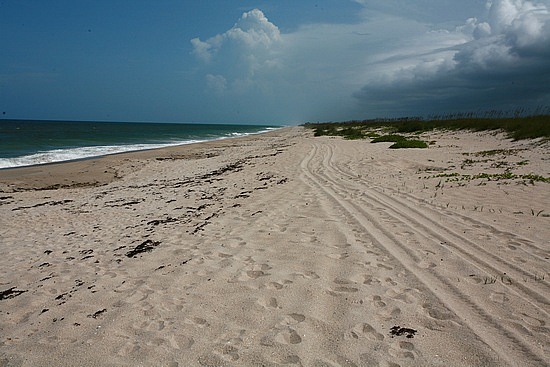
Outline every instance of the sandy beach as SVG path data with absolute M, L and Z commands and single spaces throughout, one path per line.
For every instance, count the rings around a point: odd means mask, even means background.
M 550 184 L 536 179 L 550 176 L 550 148 L 537 140 L 512 141 L 499 134 L 484 132 L 429 132 L 421 136 L 432 143 L 428 149 L 388 149 L 391 143 L 372 144 L 368 141 L 316 136 L 304 127 L 292 127 L 254 136 L 104 157 L 90 160 L 0 171 L 0 366 L 377 366 L 550 366 Z

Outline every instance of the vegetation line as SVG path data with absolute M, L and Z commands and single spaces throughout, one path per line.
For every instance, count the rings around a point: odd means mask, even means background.
M 550 139 L 550 113 L 531 116 L 503 117 L 453 117 L 456 115 L 444 116 L 425 120 L 417 117 L 394 119 L 381 119 L 357 121 L 318 123 L 306 123 L 304 126 L 315 130 L 315 136 L 341 136 L 347 139 L 363 139 L 367 138 L 376 139 L 380 138 L 379 132 L 386 133 L 393 137 L 395 143 L 408 144 L 418 147 L 419 143 L 402 143 L 411 140 L 397 134 L 418 134 L 436 129 L 445 130 L 497 131 L 499 130 L 505 132 L 509 138 L 516 140 L 542 138 L 546 140 Z

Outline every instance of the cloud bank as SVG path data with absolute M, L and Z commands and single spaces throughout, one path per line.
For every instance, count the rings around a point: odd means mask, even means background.
M 427 11 L 431 21 L 420 15 L 423 1 L 415 2 L 416 8 L 410 8 L 413 2 L 396 0 L 389 1 L 357 0 L 363 7 L 361 21 L 350 24 L 309 24 L 285 34 L 258 9 L 244 13 L 231 29 L 203 41 L 198 38 L 190 40 L 204 80 L 205 93 L 216 98 L 220 107 L 231 113 L 255 112 L 259 120 L 267 114 L 276 118 L 294 121 L 337 120 L 383 116 L 396 116 L 494 109 L 507 109 L 550 104 L 550 7 L 549 1 L 505 0 L 488 1 L 485 8 L 465 19 L 456 19 L 451 27 L 448 19 L 439 17 L 440 8 L 433 7 Z M 456 2 L 441 1 L 450 6 Z
M 411 55 L 403 60 L 393 61 L 389 59 L 380 60 L 389 70 L 378 78 L 371 78 L 362 89 L 354 94 L 357 99 L 374 110 L 389 113 L 383 106 L 391 107 L 395 115 L 410 112 L 437 112 L 488 109 L 509 109 L 521 106 L 549 105 L 550 99 L 550 16 L 547 4 L 513 0 L 496 0 L 489 3 L 488 20 L 483 22 L 471 17 L 461 26 L 450 32 L 443 32 L 437 38 L 450 41 L 454 38 L 458 42 L 453 46 L 435 49 L 425 54 Z M 423 35 L 421 43 L 427 40 L 428 35 Z

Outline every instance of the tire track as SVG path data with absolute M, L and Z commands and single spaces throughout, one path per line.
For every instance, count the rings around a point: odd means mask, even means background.
M 435 271 L 418 268 L 419 257 L 405 244 L 389 231 L 379 219 L 380 215 L 373 214 L 373 210 L 365 208 L 348 199 L 349 190 L 346 190 L 345 185 L 338 182 L 342 179 L 330 177 L 324 172 L 330 169 L 332 155 L 330 146 L 323 146 L 330 151 L 325 153 L 320 152 L 318 144 L 314 143 L 310 152 L 304 159 L 301 164 L 306 183 L 320 194 L 328 198 L 348 213 L 351 218 L 373 237 L 374 242 L 396 260 L 445 305 L 451 310 L 482 340 L 510 364 L 515 360 L 525 361 L 526 365 L 545 365 L 546 359 L 543 350 L 535 348 L 529 337 L 520 335 L 514 330 L 498 321 L 498 318 L 488 313 L 484 307 L 463 292 L 445 277 Z M 314 161 L 322 156 L 321 164 L 314 165 Z
M 370 201 L 374 201 L 380 206 L 386 208 L 385 212 L 396 220 L 407 225 L 412 230 L 429 240 L 434 238 L 457 251 L 464 260 L 474 265 L 478 268 L 490 274 L 506 274 L 516 279 L 527 278 L 532 275 L 523 269 L 484 249 L 456 231 L 441 225 L 428 214 L 410 206 L 405 202 L 391 197 L 368 187 L 362 186 L 363 193 L 367 195 Z M 532 304 L 549 317 L 548 311 L 550 304 L 548 298 L 527 286 L 517 281 L 512 281 L 509 287 L 526 301 Z M 354 176 L 337 168 L 331 160 L 332 154 L 330 150 L 325 161 L 328 168 L 349 178 L 355 179 Z M 543 291 L 550 292 L 550 286 L 544 279 L 536 283 Z M 493 259 L 493 265 L 482 259 Z M 467 245 L 467 248 L 459 245 L 460 244 Z M 353 185 L 350 180 L 348 187 Z M 515 274 L 510 273 L 511 268 Z M 538 304 L 532 302 L 533 298 Z M 338 184 L 332 179 L 333 184 Z M 455 228 L 460 225 L 456 224 Z
M 538 246 L 525 238 L 521 238 L 516 235 L 512 233 L 500 230 L 488 224 L 470 217 L 463 215 L 459 213 L 452 213 L 457 217 L 458 217 L 466 223 L 468 223 L 473 226 L 480 226 L 485 228 L 492 234 L 496 236 L 507 237 L 512 238 L 523 246 L 536 251 L 540 253 L 545 253 L 545 255 L 540 255 L 536 253 L 531 252 L 522 247 L 519 248 L 522 252 L 531 257 L 535 257 L 539 260 L 545 261 L 550 254 L 547 248 L 543 248 Z M 419 203 L 425 203 L 420 199 L 412 195 L 405 193 L 400 193 L 410 199 Z
M 415 207 L 421 206 L 428 212 L 433 213 L 432 217 L 437 216 L 441 216 L 442 213 L 446 214 L 446 220 L 453 219 L 458 226 L 480 228 L 482 227 L 493 235 L 497 236 L 508 237 L 528 247 L 541 252 L 547 252 L 548 250 L 537 246 L 527 239 L 512 233 L 500 230 L 489 224 L 456 212 L 450 212 L 442 206 L 433 205 L 424 199 L 391 187 L 381 187 L 358 176 L 352 174 L 353 168 L 349 165 L 344 163 L 340 165 L 346 167 L 347 171 L 331 163 L 331 168 L 341 174 L 346 176 L 354 181 L 360 181 L 369 187 L 361 186 L 361 189 L 376 193 L 384 197 L 402 204 L 426 217 L 420 210 L 416 210 Z M 525 251 L 523 248 L 517 248 L 522 250 L 528 255 L 536 258 L 540 260 L 547 260 L 537 254 Z M 387 190 L 403 199 L 401 200 L 396 198 L 385 193 Z M 460 218 L 464 223 L 455 218 Z M 413 201 L 415 206 L 411 206 Z
M 540 247 L 528 240 L 513 233 L 500 230 L 487 223 L 459 213 L 446 211 L 444 207 L 435 205 L 424 199 L 409 193 L 390 187 L 381 187 L 371 183 L 360 177 L 353 174 L 353 168 L 344 161 L 341 167 L 346 167 L 348 172 L 346 172 L 342 169 L 333 165 L 334 168 L 356 181 L 361 181 L 365 184 L 368 184 L 368 188 L 386 196 L 385 192 L 388 191 L 399 196 L 407 198 L 407 202 L 414 202 L 419 205 L 423 206 L 427 210 L 439 214 L 443 211 L 445 213 L 452 216 L 456 223 L 463 226 L 480 226 L 487 229 L 492 235 L 512 238 L 522 245 L 545 255 L 542 256 L 532 252 L 527 251 L 522 247 L 517 248 L 522 251 L 527 255 L 545 261 L 550 254 L 547 248 Z M 390 163 L 389 165 L 395 168 L 397 167 Z M 461 222 L 457 219 L 460 218 L 464 223 Z M 437 210 L 433 210 L 434 206 Z
M 510 276 L 517 280 L 521 277 L 529 278 L 532 274 L 487 250 L 461 235 L 457 231 L 444 226 L 439 223 L 430 215 L 412 207 L 403 200 L 399 200 L 364 185 L 360 187 L 363 193 L 368 193 L 369 202 L 364 203 L 373 207 L 371 203 L 376 202 L 378 206 L 384 208 L 384 213 L 388 215 L 394 220 L 401 224 L 406 224 L 410 230 L 420 235 L 426 240 L 436 242 L 434 238 L 446 246 L 451 248 L 460 253 L 461 258 L 488 274 L 504 274 L 508 288 L 525 301 L 535 307 L 548 318 L 548 309 L 550 303 L 547 297 L 524 284 L 517 281 L 512 282 Z M 332 146 L 327 146 L 328 150 L 324 161 L 327 168 L 327 177 L 331 177 L 333 184 L 337 184 L 334 180 L 334 175 L 329 174 L 331 170 L 352 179 L 343 183 L 350 190 L 359 190 L 356 183 L 354 186 L 355 176 L 338 168 L 333 162 L 333 155 Z M 550 289 L 547 281 L 543 279 L 532 284 L 539 286 L 541 292 L 547 293 Z M 498 266 L 482 259 L 491 258 Z M 465 228 L 463 224 L 458 223 L 451 227 L 461 226 Z M 453 217 L 445 216 L 447 221 Z M 511 268 L 516 274 L 510 273 Z M 459 244 L 466 244 L 468 248 Z M 435 211 L 427 209 L 426 211 Z

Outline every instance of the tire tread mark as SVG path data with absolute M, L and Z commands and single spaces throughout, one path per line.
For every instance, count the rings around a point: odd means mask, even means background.
M 399 242 L 391 233 L 387 232 L 384 228 L 375 218 L 353 203 L 342 199 L 335 189 L 330 188 L 330 180 L 322 176 L 322 168 L 317 169 L 311 168 L 311 162 L 317 156 L 319 148 L 314 143 L 311 151 L 303 160 L 301 165 L 304 176 L 310 186 L 318 189 L 323 194 L 343 209 L 362 227 L 371 235 L 380 248 L 384 250 L 402 265 L 438 299 L 464 321 L 473 332 L 503 358 L 512 364 L 516 357 L 523 361 L 537 365 L 542 365 L 546 363 L 544 357 L 539 356 L 538 350 L 533 350 L 527 345 L 513 332 L 499 323 L 481 307 L 438 273 L 421 272 L 410 259 L 417 259 L 416 255 Z M 329 146 L 329 153 L 323 156 L 322 163 L 325 167 L 331 159 L 332 152 Z M 495 343 L 495 333 L 501 336 Z M 492 334 L 493 338 L 487 338 L 483 336 Z M 437 286 L 429 286 L 430 282 Z M 465 307 L 453 306 L 455 304 Z M 328 183 L 323 185 L 321 181 Z
M 391 209 L 391 212 L 385 211 L 395 219 L 408 225 L 408 227 L 418 232 L 420 227 L 422 230 L 422 235 L 426 237 L 432 236 L 436 238 L 440 241 L 446 242 L 448 246 L 460 253 L 462 258 L 467 261 L 486 271 L 489 269 L 499 274 L 507 273 L 502 268 L 498 268 L 481 259 L 481 256 L 476 256 L 455 243 L 457 238 L 460 242 L 468 244 L 471 248 L 487 257 L 492 259 L 503 266 L 508 267 L 518 273 L 525 277 L 529 277 L 531 274 L 515 265 L 508 262 L 494 254 L 482 248 L 470 240 L 450 229 L 443 227 L 434 220 L 430 218 L 419 210 L 412 208 L 400 201 L 378 192 L 376 194 L 369 190 L 369 199 L 373 200 L 386 209 Z M 545 297 L 534 290 L 519 282 L 514 282 L 509 286 L 515 293 L 524 293 L 521 296 L 525 301 L 530 303 L 548 316 L 546 309 L 550 306 L 550 301 Z M 354 177 L 336 168 L 329 162 L 331 169 L 349 177 Z M 411 212 L 423 218 L 422 220 L 414 219 L 412 215 L 402 215 L 406 211 Z M 549 283 L 545 280 L 541 280 L 536 284 L 545 286 L 545 290 L 549 288 Z M 547 307 L 545 308 L 532 303 L 531 298 Z M 455 242 L 444 236 L 441 231 L 455 238 Z M 438 230 L 429 229 L 429 224 L 434 225 Z

